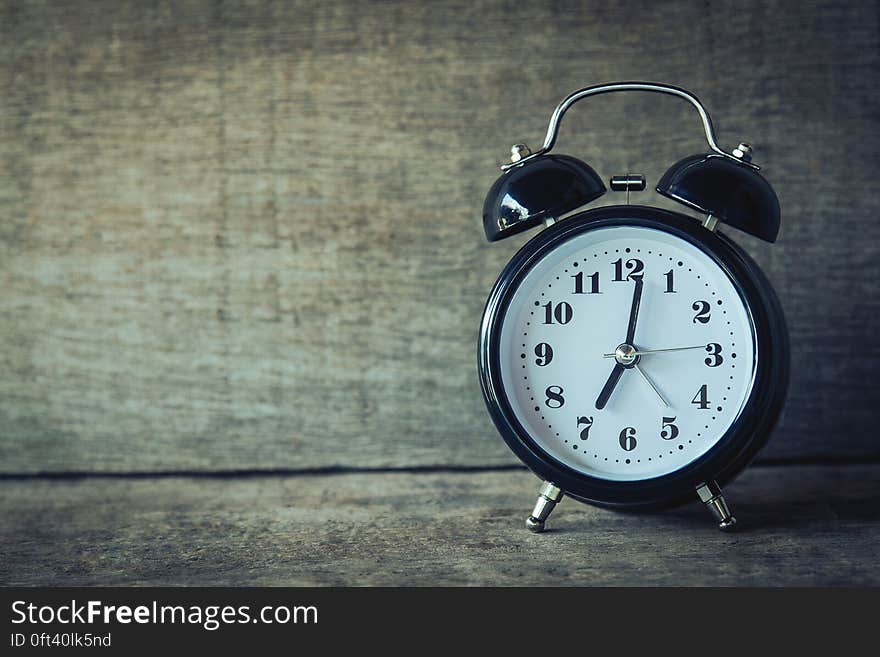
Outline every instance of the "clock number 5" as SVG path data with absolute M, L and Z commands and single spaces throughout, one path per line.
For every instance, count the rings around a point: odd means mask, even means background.
M 660 434 L 660 437 L 665 440 L 674 440 L 679 434 L 679 429 L 674 423 L 677 417 L 663 417 L 661 422 L 663 422 Z

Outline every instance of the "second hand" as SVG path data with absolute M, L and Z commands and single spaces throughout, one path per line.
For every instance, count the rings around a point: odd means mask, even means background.
M 673 348 L 642 350 L 635 351 L 630 355 L 637 356 L 665 352 L 671 352 L 696 349 L 705 349 L 707 345 L 699 345 L 695 346 Z M 607 354 L 603 354 L 603 358 L 615 358 L 617 354 L 613 353 Z

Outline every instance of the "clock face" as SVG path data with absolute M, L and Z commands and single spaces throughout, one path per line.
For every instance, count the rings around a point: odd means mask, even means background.
M 607 480 L 632 481 L 664 476 L 696 460 L 717 444 L 742 411 L 754 383 L 757 350 L 751 313 L 728 275 L 713 259 L 697 247 L 660 229 L 632 226 L 598 228 L 577 234 L 552 250 L 532 266 L 512 293 L 501 323 L 500 348 L 500 376 L 509 405 L 524 430 L 541 450 L 580 473 Z

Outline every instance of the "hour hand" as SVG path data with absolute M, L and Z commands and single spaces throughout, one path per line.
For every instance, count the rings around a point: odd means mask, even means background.
M 616 363 L 608 379 L 598 397 L 595 404 L 596 408 L 600 410 L 604 408 L 623 373 L 625 369 L 625 367 L 619 363 Z

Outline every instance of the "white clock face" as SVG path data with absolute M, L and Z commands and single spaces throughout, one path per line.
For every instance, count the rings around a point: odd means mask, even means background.
M 537 445 L 559 461 L 584 474 L 608 480 L 640 480 L 666 475 L 697 459 L 715 445 L 739 415 L 752 389 L 757 355 L 751 314 L 727 274 L 708 255 L 688 242 L 657 229 L 623 226 L 593 229 L 573 237 L 546 255 L 531 268 L 514 292 L 502 321 L 500 344 L 502 382 L 514 414 Z M 635 323 L 631 339 L 627 341 L 632 319 Z

